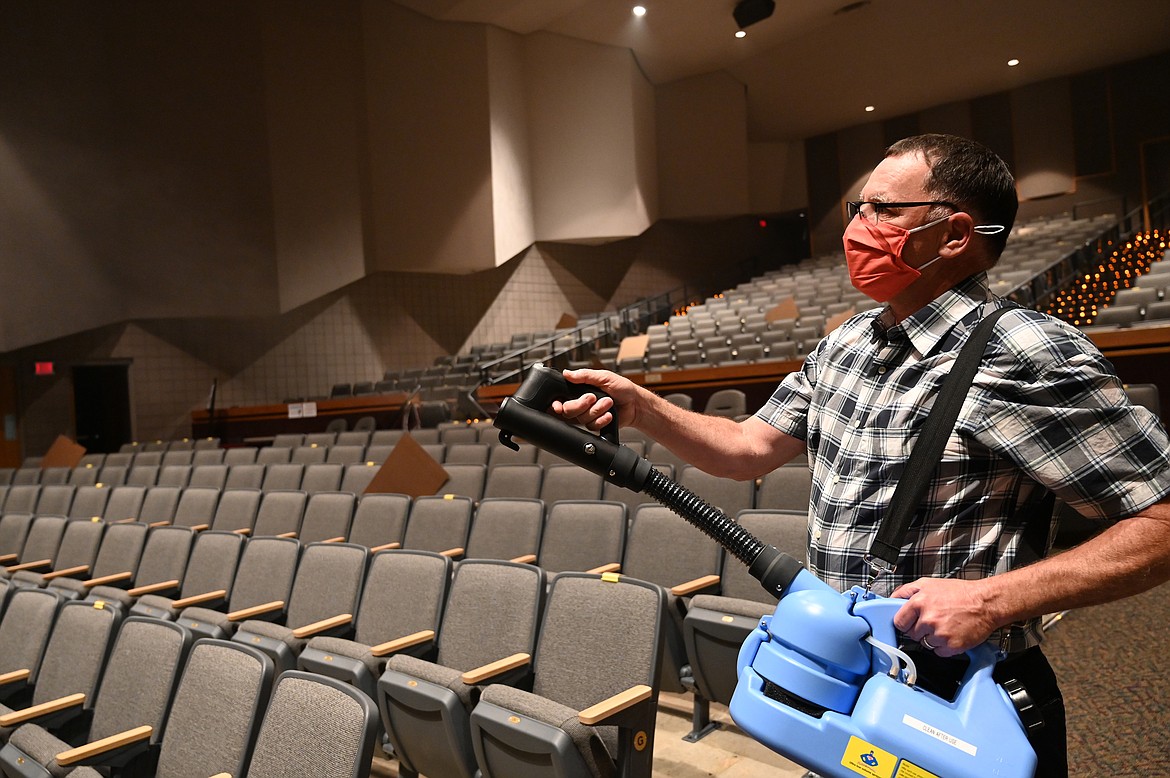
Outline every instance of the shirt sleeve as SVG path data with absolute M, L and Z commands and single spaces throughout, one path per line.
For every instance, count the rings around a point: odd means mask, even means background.
M 765 404 L 756 412 L 756 416 L 780 431 L 798 439 L 808 441 L 808 411 L 813 391 L 816 385 L 816 363 L 819 348 L 805 359 L 801 369 L 788 374 L 782 381 Z
M 987 390 L 987 403 L 975 421 L 974 436 L 995 453 L 1006 458 L 1086 518 L 1111 521 L 1127 518 L 1170 494 L 1170 442 L 1160 421 L 1145 408 L 1131 404 L 1110 364 L 1086 336 L 1059 321 L 1032 311 L 1021 311 L 1004 317 L 996 328 L 1002 334 L 988 368 L 975 380 Z

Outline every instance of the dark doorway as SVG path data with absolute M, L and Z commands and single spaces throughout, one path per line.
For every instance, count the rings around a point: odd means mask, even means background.
M 75 365 L 72 370 L 74 394 L 74 406 L 77 442 L 92 453 L 110 453 L 118 451 L 121 445 L 131 441 L 132 435 L 128 364 Z

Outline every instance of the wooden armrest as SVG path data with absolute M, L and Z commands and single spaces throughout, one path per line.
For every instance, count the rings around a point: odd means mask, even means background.
M 44 715 L 64 710 L 70 707 L 78 706 L 84 703 L 86 695 L 81 692 L 69 695 L 0 716 L 0 727 L 11 728 Z
M 202 532 L 210 529 L 211 524 L 197 524 L 190 527 L 193 531 L 198 532 Z
M 379 551 L 397 549 L 401 548 L 401 542 L 396 541 L 389 543 L 380 545 L 371 548 L 371 553 L 375 553 Z
M 111 523 L 132 523 L 138 520 L 136 517 L 127 517 L 122 519 L 116 520 Z
M 126 593 L 131 596 L 139 596 L 167 590 L 177 588 L 180 582 L 176 579 L 165 581 L 133 588 Z
M 6 564 L 9 562 L 15 561 L 18 557 L 18 554 L 14 553 L 0 555 L 0 564 Z
M 90 579 L 81 583 L 86 588 L 131 580 L 133 574 L 127 570 L 122 572 Z
M 251 534 L 252 530 L 251 528 L 240 528 L 232 531 L 234 534 L 238 534 L 242 535 L 247 536 Z
M 440 555 L 451 558 L 463 556 L 465 549 L 462 547 L 455 547 L 439 552 Z
M 25 570 L 30 570 L 38 568 L 51 566 L 53 560 L 49 559 L 43 559 L 41 560 L 33 561 L 10 566 L 6 568 L 7 572 L 10 573 Z
M 234 778 L 228 773 L 225 772 L 221 773 L 217 773 L 209 778 Z
M 651 687 L 646 685 L 635 685 L 606 699 L 584 710 L 579 713 L 579 721 L 585 725 L 596 725 L 611 716 L 649 698 L 651 694 Z
M 179 609 L 202 603 L 211 601 L 225 597 L 227 593 L 226 590 L 220 589 L 176 600 L 172 602 L 172 607 Z
M 285 606 L 284 601 L 274 601 L 267 603 L 231 612 L 227 616 L 228 620 L 233 622 L 243 620 L 267 613 L 280 610 Z
M 6 673 L 0 674 L 0 685 L 4 685 L 20 681 L 25 680 L 31 675 L 31 669 L 18 669 L 20 670 L 11 671 Z
M 90 569 L 88 565 L 79 565 L 79 566 L 58 570 L 43 574 L 43 578 L 47 581 L 62 577 L 71 577 L 87 573 Z
M 345 542 L 345 536 L 338 536 L 336 537 L 329 538 L 319 542 L 326 543 L 336 543 Z
M 602 565 L 586 571 L 587 572 L 595 574 L 600 574 L 620 571 L 621 567 L 620 563 L 609 563 L 611 564 Z
M 353 618 L 353 614 L 341 614 L 325 619 L 297 628 L 293 630 L 293 636 L 299 639 L 306 638 L 352 622 Z
M 670 591 L 676 596 L 684 596 L 689 595 L 697 591 L 713 586 L 720 582 L 720 576 L 712 574 L 706 575 L 672 587 Z
M 281 533 L 274 536 L 280 538 L 285 538 L 296 539 L 299 533 L 295 532 L 287 532 L 285 533 Z
M 534 554 L 526 554 L 516 557 L 512 558 L 510 561 L 518 563 L 526 563 L 530 564 L 535 562 L 538 557 Z
M 144 725 L 57 754 L 56 758 L 59 765 L 68 766 L 100 755 L 132 743 L 149 739 L 153 731 L 153 726 Z
M 153 528 L 167 526 L 171 525 L 172 522 L 168 520 L 161 520 L 157 521 L 148 523 L 148 528 Z
M 487 679 L 506 671 L 528 664 L 531 660 L 531 655 L 521 652 L 499 660 L 486 664 L 463 673 L 462 679 L 465 684 L 471 685 L 480 683 Z
M 427 641 L 434 639 L 435 634 L 434 630 L 424 630 L 376 645 L 371 647 L 371 653 L 375 656 L 384 656 Z

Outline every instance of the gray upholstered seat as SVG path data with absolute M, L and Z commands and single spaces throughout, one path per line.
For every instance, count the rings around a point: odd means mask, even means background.
M 20 558 L 35 517 L 29 513 L 6 513 L 0 520 L 0 564 L 15 564 Z
M 194 530 L 184 527 L 163 526 L 150 529 L 128 589 L 117 586 L 98 585 L 90 588 L 86 600 L 113 600 L 129 610 L 139 597 L 149 594 L 177 594 L 181 588 L 195 536 Z
M 394 543 L 401 544 L 412 505 L 409 495 L 393 493 L 367 493 L 362 495 L 355 511 L 350 534 L 350 542 L 365 546 L 375 551 Z
M 330 540 L 344 540 L 348 538 L 356 500 L 354 494 L 335 491 L 322 491 L 309 495 L 298 537 L 305 544 Z
M 348 685 L 330 678 L 294 670 L 282 674 L 279 678 L 264 717 L 247 772 L 248 778 L 286 778 L 293 775 L 365 778 L 370 774 L 373 751 L 377 738 L 377 713 L 371 700 L 363 693 Z
M 93 586 L 104 585 L 129 586 L 134 580 L 145 545 L 148 532 L 148 525 L 138 522 L 124 522 L 107 525 L 101 537 L 101 545 L 85 580 L 68 577 L 54 577 L 47 585 L 83 599 Z
M 224 490 L 235 489 L 258 489 L 262 487 L 267 467 L 264 463 L 254 462 L 243 462 L 230 465 L 228 475 L 224 485 Z
M 150 525 L 159 525 L 172 523 L 183 491 L 180 487 L 166 486 L 155 486 L 147 489 L 137 518 Z
M 177 600 L 161 594 L 142 594 L 131 607 L 131 613 L 174 621 L 182 609 L 197 604 L 205 608 L 213 609 L 225 603 L 231 593 L 237 566 L 243 551 L 244 539 L 239 533 L 209 531 L 201 533 L 195 540 L 187 564 L 187 568 Z
M 264 480 L 261 486 L 262 490 L 266 492 L 281 490 L 300 490 L 305 467 L 302 463 L 272 463 L 265 466 Z
M 403 653 L 391 655 L 378 684 L 377 696 L 384 726 L 400 761 L 399 772 L 401 776 L 447 775 L 471 778 L 475 770 L 475 759 L 469 733 L 470 713 L 482 683 L 518 683 L 531 678 L 531 661 L 543 604 L 544 585 L 542 572 L 529 565 L 484 559 L 463 561 L 457 566 L 438 635 L 435 661 Z M 498 662 L 494 672 L 484 668 Z
M 90 743 L 137 729 L 137 735 L 123 746 L 104 755 L 101 762 L 115 767 L 150 761 L 152 752 L 157 749 L 174 690 L 191 641 L 190 633 L 173 623 L 131 616 L 123 622 L 105 670 L 95 701 L 88 737 Z M 41 765 L 53 776 L 78 775 L 69 764 L 61 764 L 62 756 L 72 748 L 36 724 L 24 724 L 11 735 L 8 746 L 0 753 L 5 772 L 16 768 L 12 760 L 25 759 Z
M 339 490 L 353 493 L 359 495 L 363 494 L 379 471 L 379 466 L 371 461 L 364 461 L 345 465 Z
M 300 669 L 324 674 L 352 683 L 374 698 L 376 694 L 376 684 L 389 654 L 399 652 L 417 656 L 433 656 L 436 649 L 435 637 L 438 632 L 451 575 L 450 558 L 428 551 L 399 549 L 379 552 L 373 556 L 364 582 L 362 600 L 356 614 L 354 639 L 325 636 L 313 637 L 301 653 L 298 662 Z
M 722 561 L 721 547 L 665 506 L 646 504 L 638 508 L 632 520 L 622 563 L 622 574 L 659 584 L 666 590 L 667 614 L 664 623 L 664 648 L 660 686 L 661 690 L 675 693 L 682 692 L 691 686 L 682 634 L 683 620 L 690 597 L 699 592 L 718 593 Z
M 305 546 L 300 559 L 282 623 L 250 619 L 242 622 L 232 639 L 255 646 L 270 656 L 279 672 L 295 667 L 297 657 L 311 636 L 326 634 L 345 636 L 353 633 L 353 620 L 358 608 L 370 550 L 361 546 L 345 543 L 316 543 Z
M 294 537 L 299 533 L 308 496 L 305 492 L 295 489 L 283 489 L 272 491 L 265 491 L 258 510 L 252 532 L 253 537 L 268 536 L 285 536 Z
M 715 392 L 710 396 L 704 407 L 703 413 L 709 415 L 723 416 L 733 418 L 742 415 L 746 412 L 746 395 L 742 390 L 734 389 L 723 389 Z
M 403 547 L 433 551 L 456 558 L 465 553 L 473 511 L 473 500 L 464 496 L 424 496 L 416 499 L 403 537 Z
M 280 606 L 264 608 L 263 617 L 277 619 L 283 616 L 293 583 L 301 546 L 299 540 L 288 538 L 261 537 L 248 540 L 235 575 L 225 612 L 197 605 L 184 609 L 176 621 L 199 636 L 222 638 L 231 636 L 242 619 L 249 618 L 260 618 L 262 614 L 257 613 L 252 609 L 278 602 Z
M 229 472 L 229 466 L 221 463 L 199 464 L 193 466 L 186 488 L 203 487 L 208 487 L 222 490 L 226 484 L 227 476 Z M 197 452 L 201 454 L 210 452 Z
M 600 500 L 603 481 L 599 475 L 572 464 L 559 464 L 546 467 L 539 496 L 550 510 L 554 502 L 569 500 Z
M 532 563 L 536 561 L 540 545 L 544 522 L 544 504 L 538 499 L 484 498 L 476 509 L 466 550 L 466 558 L 501 559 Z
M 156 772 L 159 776 L 183 775 L 210 776 L 218 774 L 243 775 L 268 702 L 274 680 L 274 669 L 270 659 L 261 651 L 236 643 L 205 638 L 198 641 L 192 647 L 166 721 Z
M 51 578 L 66 575 L 84 576 L 88 574 L 96 558 L 106 526 L 103 522 L 71 521 L 58 517 L 41 516 L 37 518 L 30 530 L 18 564 L 6 568 L 14 583 L 23 586 L 44 586 Z
M 251 532 L 255 524 L 263 493 L 257 488 L 231 488 L 223 491 L 220 495 L 211 524 L 211 530 L 234 532 L 242 531 L 246 534 Z
M 7 700 L 28 687 L 36 684 L 43 654 L 60 606 L 65 600 L 62 593 L 43 589 L 23 588 L 12 593 L 0 624 L 0 675 L 9 675 L 8 682 L 0 685 L 0 700 Z
M 320 492 L 335 492 L 339 490 L 344 471 L 344 465 L 339 463 L 320 462 L 306 465 L 302 478 L 300 488 L 308 494 L 314 494 Z
M 549 575 L 565 571 L 589 571 L 604 567 L 611 570 L 619 568 L 624 553 L 627 531 L 627 512 L 624 504 L 595 501 L 563 501 L 549 506 L 537 562 Z
M 62 483 L 58 484 L 42 484 L 35 511 L 39 514 L 66 515 L 72 503 L 76 487 L 72 485 Z
M 188 527 L 199 530 L 209 529 L 212 524 L 222 491 L 218 488 L 199 486 L 190 486 L 182 491 L 172 517 L 172 523 L 176 526 Z
M 691 669 L 696 699 L 691 739 L 699 738 L 712 728 L 709 718 L 709 700 L 729 705 L 737 681 L 736 664 L 739 649 L 749 633 L 758 625 L 760 617 L 775 610 L 776 600 L 748 572 L 744 565 L 723 551 L 724 561 L 720 594 L 698 594 L 691 599 L 683 623 L 683 633 L 688 663 Z M 758 509 L 740 512 L 735 519 L 753 535 L 800 560 L 805 559 L 807 543 L 807 513 L 805 509 L 790 511 Z
M 121 485 L 112 487 L 104 509 L 101 514 L 104 520 L 111 523 L 127 520 L 138 520 L 146 492 L 146 486 Z
M 493 466 L 488 470 L 484 491 L 484 498 L 528 498 L 535 499 L 539 497 L 544 476 L 544 467 L 534 463 L 528 464 L 514 463 Z
M 761 478 L 757 491 L 756 506 L 762 509 L 781 510 L 808 511 L 812 482 L 810 470 L 806 464 L 789 463 L 766 474 Z
M 477 762 L 483 778 L 548 775 L 557 776 L 651 775 L 660 655 L 664 594 L 659 586 L 633 579 L 565 572 L 554 579 L 537 641 L 532 692 L 498 684 L 486 686 L 471 715 L 471 735 Z M 612 704 L 620 695 L 635 702 L 614 718 Z M 639 733 L 638 747 L 634 747 L 634 732 Z
M 5 741 L 17 727 L 29 721 L 54 730 L 68 724 L 92 709 L 98 684 L 111 646 L 122 620 L 122 612 L 116 608 L 102 607 L 95 603 L 71 601 L 61 605 L 45 650 L 29 707 L 75 695 L 84 695 L 71 704 L 46 715 L 34 716 L 0 707 L 0 739 Z

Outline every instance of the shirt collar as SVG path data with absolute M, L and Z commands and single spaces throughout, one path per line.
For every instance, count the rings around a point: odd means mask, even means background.
M 886 339 L 893 339 L 901 331 L 920 355 L 926 356 L 932 352 L 957 323 L 982 304 L 992 299 L 986 273 L 980 272 L 969 277 L 945 292 L 921 309 L 886 331 Z M 880 321 L 887 316 L 887 309 L 874 321 Z

